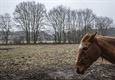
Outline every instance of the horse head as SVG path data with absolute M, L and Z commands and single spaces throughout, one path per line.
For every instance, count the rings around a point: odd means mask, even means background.
M 79 74 L 84 74 L 87 69 L 91 66 L 94 61 L 96 61 L 101 54 L 100 50 L 97 44 L 96 43 L 96 36 L 95 38 L 96 34 L 97 33 L 89 34 L 88 33 L 84 35 L 80 43 L 78 51 L 78 55 L 76 65 L 76 72 Z

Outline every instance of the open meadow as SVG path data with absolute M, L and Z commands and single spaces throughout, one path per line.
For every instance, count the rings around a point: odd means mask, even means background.
M 36 68 L 41 70 L 43 68 L 47 68 L 51 66 L 56 66 L 54 67 L 68 64 L 74 65 L 76 56 L 77 49 L 78 45 L 22 45 L 24 46 L 20 45 L 18 47 L 18 45 L 16 46 L 0 46 L 1 50 L 0 51 L 0 70 L 12 70 L 16 69 L 21 70 L 36 69 Z
M 78 74 L 75 71 L 75 61 L 77 56 L 78 44 L 68 44 L 58 45 L 54 44 L 56 45 L 16 45 L 0 46 L 0 80 L 42 80 L 49 79 L 49 75 L 50 75 L 50 79 L 52 75 L 54 77 L 52 78 L 58 80 L 58 77 L 61 77 L 63 79 L 71 79 L 73 74 Z M 107 63 L 106 61 L 102 61 L 102 59 L 100 59 L 95 63 L 93 64 Z M 50 74 L 47 75 L 46 73 L 50 73 Z M 54 72 L 52 73 L 50 72 Z

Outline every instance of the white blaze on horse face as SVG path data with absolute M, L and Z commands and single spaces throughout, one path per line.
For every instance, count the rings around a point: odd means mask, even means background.
M 83 48 L 82 42 L 81 44 L 80 42 L 79 49 Z
M 79 45 L 79 49 L 83 48 L 83 44 L 81 42 Z M 78 60 L 78 54 L 77 57 L 75 61 L 77 62 Z

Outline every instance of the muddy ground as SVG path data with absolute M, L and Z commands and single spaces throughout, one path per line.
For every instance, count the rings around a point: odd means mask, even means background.
M 49 68 L 45 69 L 37 70 L 31 70 L 19 71 L 14 72 L 16 73 L 9 72 L 11 73 L 4 72 L 0 72 L 0 80 L 115 80 L 115 65 L 109 64 L 95 64 L 93 65 L 88 69 L 84 75 L 80 75 L 76 73 L 74 67 L 73 69 L 72 65 L 68 65 L 57 67 L 53 66 Z

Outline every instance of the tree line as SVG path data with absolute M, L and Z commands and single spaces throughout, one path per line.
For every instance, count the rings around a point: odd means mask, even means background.
M 80 40 L 84 33 L 85 34 L 87 32 L 91 32 L 96 31 L 99 33 L 97 34 L 105 35 L 106 30 L 107 30 L 111 27 L 113 27 L 113 21 L 112 19 L 108 17 L 96 16 L 92 10 L 91 9 L 87 9 L 73 10 L 62 5 L 55 7 L 48 11 L 47 10 L 44 4 L 38 3 L 34 2 L 22 2 L 17 5 L 13 13 L 13 17 L 9 16 L 11 15 L 7 13 L 3 15 L 0 15 L 0 30 L 2 35 L 1 37 L 2 41 L 8 44 L 9 37 L 11 32 L 13 28 L 14 27 L 23 31 L 24 31 L 25 35 L 25 40 L 27 44 L 30 44 L 31 42 L 35 44 L 39 41 L 38 39 L 40 31 L 47 31 L 47 33 L 52 32 L 53 42 L 56 43 L 79 43 Z M 49 30 L 49 31 L 46 30 L 50 29 Z

